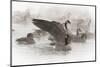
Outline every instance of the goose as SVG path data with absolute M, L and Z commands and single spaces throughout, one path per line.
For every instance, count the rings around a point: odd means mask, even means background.
M 35 42 L 33 38 L 33 34 L 32 33 L 28 33 L 27 36 L 28 37 L 23 37 L 16 39 L 17 42 L 21 44 L 34 44 Z

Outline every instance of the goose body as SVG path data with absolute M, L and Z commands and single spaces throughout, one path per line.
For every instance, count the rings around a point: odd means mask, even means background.
M 27 36 L 28 37 L 22 37 L 15 40 L 20 44 L 34 44 L 35 42 L 33 38 L 33 34 L 32 33 L 28 33 Z

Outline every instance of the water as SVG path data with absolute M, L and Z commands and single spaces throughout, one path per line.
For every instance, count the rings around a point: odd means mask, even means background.
M 67 51 L 64 53 L 60 51 L 60 52 L 55 51 L 53 47 L 49 45 L 51 41 L 50 41 L 47 39 L 48 37 L 49 36 L 41 37 L 41 39 L 37 39 L 35 38 L 36 43 L 35 44 L 25 45 L 22 44 L 22 45 L 17 44 L 16 42 L 16 38 L 24 37 L 28 34 L 26 33 L 34 32 L 35 29 L 40 29 L 38 28 L 32 24 L 30 23 L 31 24 L 23 25 L 19 24 L 15 24 L 14 23 L 13 28 L 15 31 L 12 32 L 13 37 L 12 40 L 12 64 L 15 65 L 19 65 L 34 64 L 50 63 L 66 62 L 82 61 L 93 60 L 95 59 L 95 43 L 94 39 L 90 39 L 88 40 L 84 43 L 75 43 L 73 42 L 69 45 L 71 46 L 71 50 L 69 51 Z

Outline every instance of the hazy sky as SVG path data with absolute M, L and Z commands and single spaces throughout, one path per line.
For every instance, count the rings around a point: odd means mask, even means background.
M 28 9 L 30 10 L 31 14 L 37 14 L 41 13 L 39 14 L 46 16 L 44 15 L 48 15 L 54 17 L 59 16 L 57 17 L 64 15 L 66 13 L 70 12 L 74 15 L 75 13 L 75 15 L 79 15 L 93 17 L 94 15 L 94 11 L 95 13 L 94 9 L 96 8 L 87 6 L 81 6 L 67 5 L 53 4 L 48 4 L 44 3 L 46 4 L 42 3 L 36 3 L 22 2 L 13 2 L 12 5 L 12 12 L 17 11 L 24 11 Z

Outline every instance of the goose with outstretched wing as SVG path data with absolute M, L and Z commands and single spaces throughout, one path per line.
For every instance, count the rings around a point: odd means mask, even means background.
M 49 33 L 54 37 L 57 43 L 55 45 L 55 49 L 59 51 L 61 50 L 66 51 L 67 50 L 65 42 L 65 39 L 66 33 L 62 25 L 59 23 L 55 21 L 50 21 L 39 19 L 35 19 L 31 20 L 34 21 L 32 23 L 41 29 L 48 32 Z

